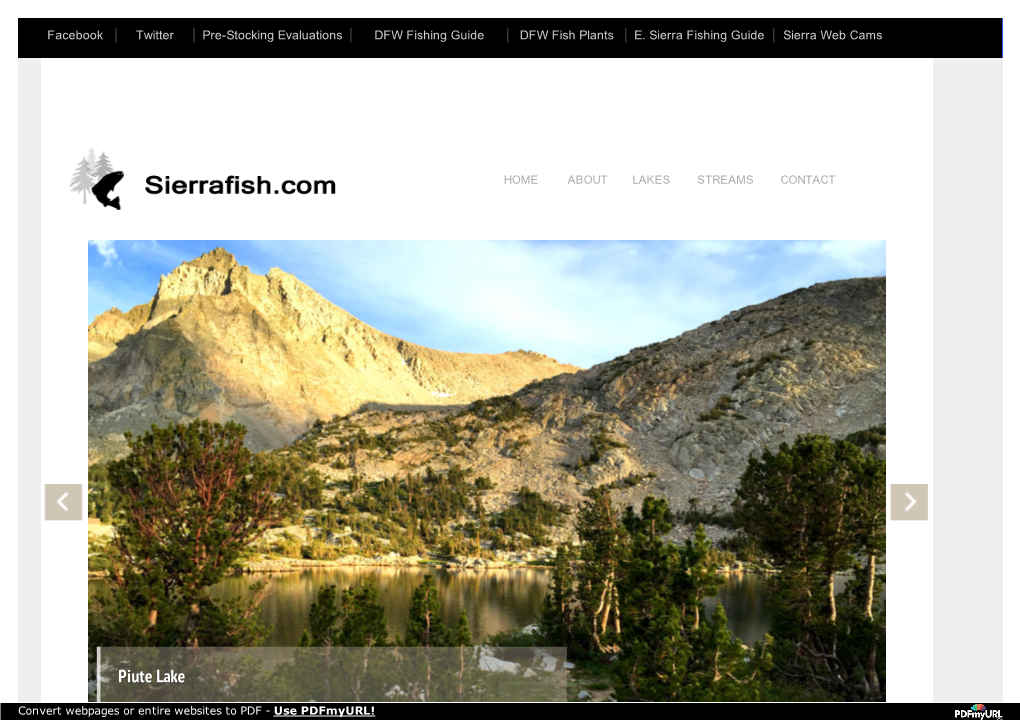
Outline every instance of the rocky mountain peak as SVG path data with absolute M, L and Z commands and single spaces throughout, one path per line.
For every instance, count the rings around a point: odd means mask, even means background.
M 161 276 L 154 299 L 125 313 L 107 311 L 89 326 L 89 393 L 90 443 L 172 421 L 192 419 L 235 420 L 247 425 L 252 447 L 277 447 L 293 439 L 315 420 L 350 413 L 371 403 L 411 408 L 463 404 L 490 397 L 513 393 L 529 383 L 578 370 L 539 353 L 469 354 L 433 350 L 388 335 L 353 317 L 292 275 L 274 267 L 265 275 L 256 274 L 220 247 Z
M 230 278 L 235 269 L 240 268 L 247 271 L 246 267 L 240 266 L 232 254 L 221 248 L 217 248 L 193 260 L 184 262 L 167 275 L 161 276 L 156 295 L 157 301 L 199 295 L 223 295 L 229 293 L 231 286 Z
M 239 265 L 234 255 L 222 248 L 216 248 L 192 260 L 186 261 L 182 264 L 208 270 L 213 270 L 224 273 L 228 273 L 231 269 Z

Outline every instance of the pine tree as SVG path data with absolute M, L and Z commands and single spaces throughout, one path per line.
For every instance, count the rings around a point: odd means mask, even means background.
M 623 610 L 623 627 L 620 652 L 613 674 L 618 700 L 683 701 L 706 699 L 756 699 L 763 672 L 770 668 L 771 658 L 763 651 L 759 662 L 729 632 L 723 607 L 718 604 L 710 622 L 703 621 L 703 600 L 716 594 L 721 582 L 711 561 L 712 546 L 700 524 L 693 539 L 682 550 L 662 538 L 671 530 L 672 514 L 665 500 L 646 497 L 639 516 L 629 507 L 622 519 L 630 535 L 619 586 Z
M 885 517 L 886 495 L 886 481 L 885 462 L 877 459 L 873 454 L 868 454 L 861 460 L 854 478 L 856 489 L 849 512 L 857 535 L 856 546 L 867 559 L 867 587 L 861 598 L 860 608 L 868 618 L 872 617 L 875 594 L 876 566 L 884 558 L 886 547 L 886 524 Z
M 828 464 L 822 461 L 826 444 L 831 445 L 830 439 L 816 436 L 801 436 L 792 447 L 784 443 L 775 454 L 767 450 L 758 458 L 750 458 L 737 492 L 740 505 L 738 520 L 745 532 L 757 540 L 764 551 L 784 569 L 785 609 L 796 613 L 795 622 L 805 627 L 813 623 L 821 608 L 818 601 L 824 589 L 815 582 L 824 563 L 823 530 L 829 522 L 825 516 L 830 510 L 820 504 Z
M 259 623 L 257 602 L 245 604 L 217 601 L 207 589 L 222 580 L 266 529 L 283 517 L 287 507 L 273 498 L 280 477 L 275 466 L 244 447 L 245 427 L 232 423 L 222 425 L 197 420 L 188 425 L 157 426 L 137 439 L 126 433 L 130 455 L 107 466 L 108 483 L 121 510 L 115 518 L 116 536 L 107 549 L 111 561 L 110 596 L 95 598 L 95 610 L 104 619 L 94 627 L 108 646 L 230 646 L 259 643 L 269 632 Z
M 94 173 L 96 181 L 97 181 L 114 170 L 113 166 L 105 152 L 103 152 L 98 159 L 95 166 L 95 173 Z
M 447 646 L 448 634 L 446 629 L 440 618 L 441 604 L 438 588 L 434 582 L 433 576 L 427 574 L 421 584 L 415 589 L 409 614 L 404 641 L 407 646 L 416 647 L 440 647 Z
M 455 647 L 459 648 L 459 660 L 460 666 L 457 678 L 457 694 L 458 698 L 462 698 L 464 694 L 464 684 L 463 680 L 465 672 L 467 668 L 467 660 L 470 656 L 472 641 L 468 618 L 466 611 L 462 610 L 458 623 L 451 635 L 451 645 Z
M 684 683 L 691 654 L 684 615 L 685 607 L 675 601 L 673 589 L 678 574 L 683 574 L 681 554 L 674 545 L 663 542 L 661 536 L 671 530 L 672 515 L 665 500 L 645 497 L 640 516 L 629 506 L 622 519 L 630 535 L 630 543 L 622 574 L 620 591 L 623 607 L 623 636 L 619 661 L 613 672 L 617 697 L 622 700 L 678 701 L 684 698 Z
M 782 568 L 774 584 L 772 628 L 778 641 L 777 654 L 786 676 L 803 676 L 809 683 L 850 697 L 859 697 L 862 685 L 868 698 L 878 697 L 881 683 L 878 649 L 884 647 L 885 621 L 874 617 L 875 567 L 885 548 L 885 464 L 853 443 L 816 435 L 803 435 L 792 444 L 750 460 L 737 493 L 740 502 L 737 518 L 743 528 Z M 844 600 L 835 595 L 835 574 L 856 565 L 856 556 L 865 556 L 869 567 L 855 581 Z M 851 673 L 860 673 L 859 681 L 851 681 Z
M 624 634 L 633 639 L 647 633 L 654 636 L 654 631 L 649 629 L 649 622 L 666 608 L 664 604 L 673 604 L 674 587 L 678 575 L 686 576 L 678 549 L 672 544 L 665 543 L 660 536 L 671 531 L 671 515 L 666 501 L 646 496 L 639 516 L 629 506 L 624 516 L 624 523 L 630 535 L 630 542 L 621 580 L 621 594 L 623 606 Z M 681 605 L 679 609 L 681 619 L 686 608 Z
M 613 506 L 609 491 L 604 485 L 588 492 L 588 502 L 580 511 L 577 521 L 577 531 L 582 543 L 578 595 L 581 612 L 585 623 L 589 649 L 601 653 L 612 652 L 616 647 L 616 640 L 621 633 L 620 602 L 618 583 L 620 575 L 620 564 L 626 554 L 627 532 Z M 613 636 L 607 639 L 607 633 Z
M 879 461 L 874 455 L 868 455 L 857 478 L 858 490 L 854 510 L 860 548 L 867 558 L 862 591 L 856 607 L 862 617 L 857 623 L 860 629 L 856 634 L 851 627 L 846 634 L 857 637 L 861 650 L 859 663 L 847 662 L 851 665 L 863 666 L 867 699 L 876 700 L 882 697 L 882 680 L 884 676 L 886 632 L 884 611 L 875 612 L 874 608 L 876 595 L 881 581 L 877 579 L 877 566 L 884 558 L 886 547 L 885 507 L 886 503 L 886 482 L 885 461 Z M 849 620 L 852 624 L 857 618 L 851 613 Z
M 876 554 L 884 548 L 885 476 L 884 462 L 863 454 L 859 447 L 846 441 L 833 442 L 828 436 L 803 435 L 791 446 L 782 444 L 777 453 L 765 452 L 760 459 L 751 458 L 742 478 L 738 494 L 741 504 L 739 518 L 746 532 L 760 540 L 765 550 L 789 569 L 787 576 L 792 580 L 797 577 L 812 597 L 824 598 L 817 608 L 802 602 L 801 619 L 805 625 L 810 624 L 817 613 L 833 624 L 836 620 L 835 574 L 853 566 L 855 552 Z M 811 577 L 823 578 L 824 586 L 810 589 Z
M 472 645 L 472 638 L 470 630 L 469 621 L 466 611 L 462 610 L 457 626 L 454 628 L 451 639 L 452 646 L 464 648 Z
M 343 629 L 337 624 L 343 614 L 337 606 L 337 598 L 338 590 L 336 585 L 332 584 L 322 588 L 317 592 L 316 599 L 309 610 L 308 623 L 298 643 L 298 647 L 329 647 L 337 645 Z
M 692 652 L 684 627 L 684 620 L 679 608 L 661 596 L 656 596 L 648 607 L 649 613 L 643 628 L 635 632 L 628 632 L 629 639 L 613 672 L 616 697 L 621 700 L 656 701 L 681 701 L 686 699 L 685 683 Z
M 93 148 L 90 148 L 87 157 L 87 163 L 90 171 L 94 178 L 98 181 L 98 177 L 96 177 L 97 159 Z
M 764 684 L 763 675 L 772 669 L 772 660 L 769 648 L 772 639 L 768 635 L 749 653 L 738 638 L 733 637 L 727 626 L 727 618 L 722 603 L 716 605 L 711 618 L 700 626 L 699 630 L 691 635 L 692 660 L 687 669 L 687 687 L 684 692 L 685 699 L 693 701 L 727 701 L 731 702 L 756 701 L 760 699 L 760 691 Z
M 344 590 L 341 599 L 341 607 L 342 631 L 338 639 L 346 647 L 369 647 L 386 645 L 388 641 L 388 632 L 386 624 L 384 608 L 379 601 L 378 586 L 370 581 L 359 589 L 351 588 Z
M 549 646 L 571 648 L 573 644 L 573 634 L 572 630 L 573 618 L 572 605 L 574 580 L 570 564 L 572 556 L 571 548 L 566 545 L 559 545 L 557 550 L 554 568 L 551 577 L 550 589 L 543 601 L 539 625 L 540 631 L 545 641 Z
M 320 588 L 308 615 L 308 623 L 298 643 L 301 648 L 322 648 L 300 652 L 296 656 L 296 665 L 284 671 L 290 673 L 289 682 L 328 701 L 332 698 L 334 686 L 345 685 L 355 698 L 359 697 L 367 676 L 372 675 L 375 683 L 383 678 L 376 669 L 368 672 L 373 663 L 384 662 L 378 654 L 372 655 L 372 648 L 386 644 L 387 633 L 383 608 L 378 602 L 378 590 L 373 582 L 359 589 L 348 588 L 343 591 L 338 606 L 338 589 L 335 584 Z M 364 651 L 356 654 L 349 649 L 363 647 Z
M 684 604 L 692 613 L 691 626 L 694 631 L 699 628 L 703 608 L 702 601 L 709 597 L 715 597 L 723 581 L 717 574 L 718 566 L 711 561 L 712 546 L 702 525 L 696 528 L 694 541 L 687 540 L 683 555 L 686 572 L 679 578 L 678 594 Z
M 88 195 L 95 184 L 89 164 L 84 156 L 76 169 L 70 184 L 71 191 L 81 193 L 83 197 L 83 204 L 86 203 Z

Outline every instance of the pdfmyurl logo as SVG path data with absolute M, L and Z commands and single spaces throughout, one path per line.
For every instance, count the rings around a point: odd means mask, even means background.
M 97 159 L 94 150 L 90 149 L 77 166 L 71 179 L 70 188 L 72 192 L 81 194 L 83 204 L 87 204 L 88 197 L 91 193 L 101 206 L 121 210 L 120 197 L 112 197 L 115 187 L 123 177 L 124 173 L 120 171 L 115 171 L 109 158 L 103 151 Z
M 955 711 L 955 718 L 977 718 L 988 719 L 993 718 L 1001 720 L 1002 716 L 1000 710 L 989 710 L 984 704 L 973 704 L 968 710 L 959 710 Z

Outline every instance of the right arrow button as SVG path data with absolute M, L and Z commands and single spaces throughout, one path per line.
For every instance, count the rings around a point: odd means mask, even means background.
M 900 520 L 915 520 L 924 521 L 928 520 L 928 484 L 892 484 L 892 496 L 891 519 L 895 521 Z

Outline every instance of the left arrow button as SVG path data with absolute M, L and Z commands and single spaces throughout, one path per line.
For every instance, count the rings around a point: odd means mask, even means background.
M 83 499 L 83 486 L 79 484 L 46 484 L 44 496 L 44 516 L 46 520 L 72 521 L 82 519 Z

